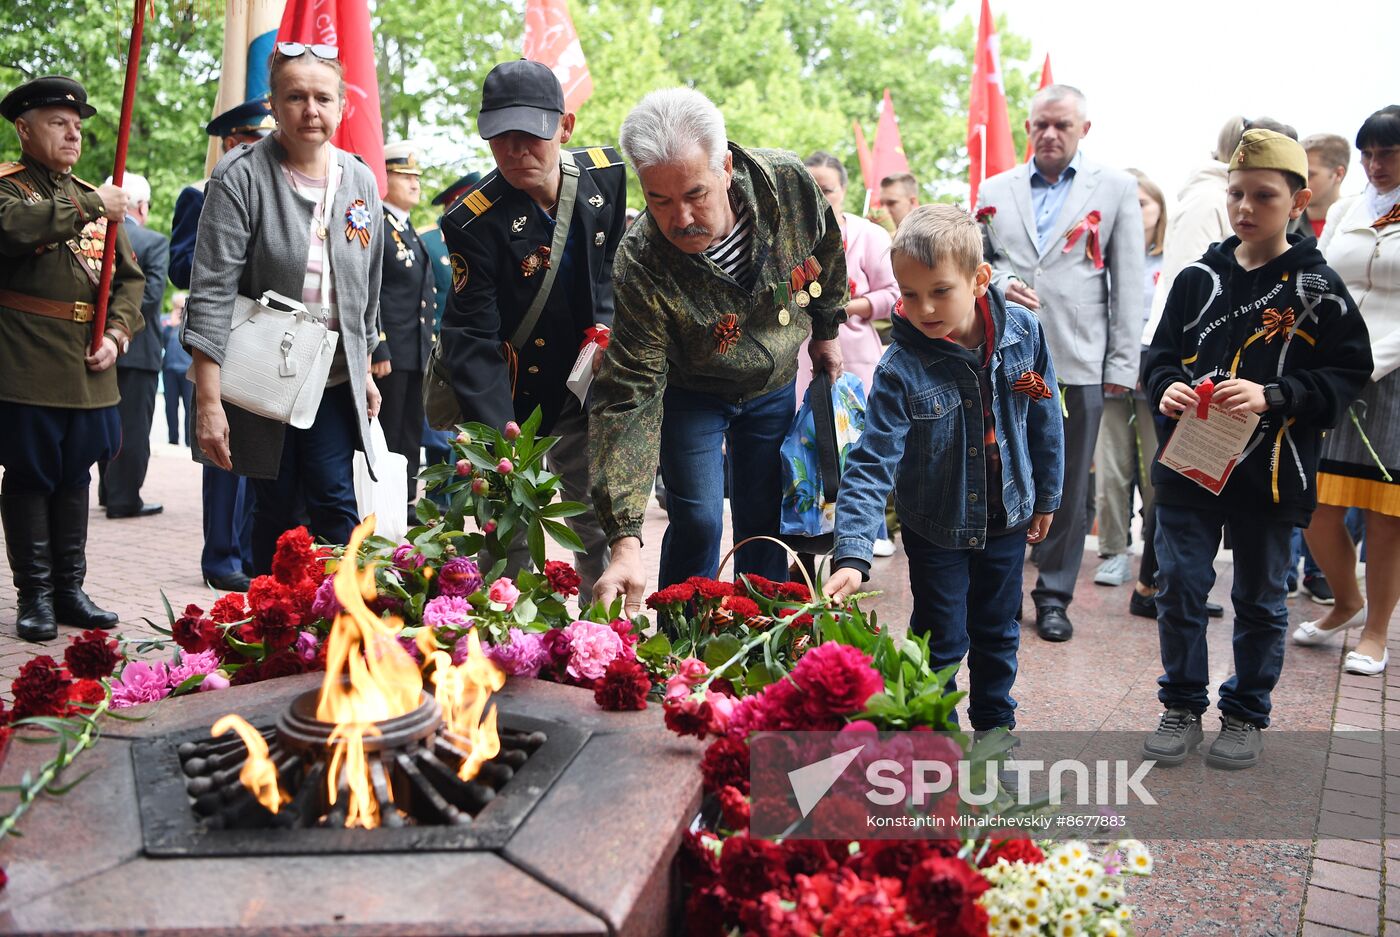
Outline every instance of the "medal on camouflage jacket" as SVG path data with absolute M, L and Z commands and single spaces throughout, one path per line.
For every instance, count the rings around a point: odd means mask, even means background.
M 533 276 L 550 266 L 551 247 L 547 246 L 540 246 L 526 255 L 522 260 L 520 266 L 522 276 L 528 278 Z
M 371 239 L 369 227 L 371 219 L 366 203 L 363 199 L 355 199 L 347 208 L 345 214 L 345 235 L 348 242 L 358 239 L 363 247 L 368 247 Z

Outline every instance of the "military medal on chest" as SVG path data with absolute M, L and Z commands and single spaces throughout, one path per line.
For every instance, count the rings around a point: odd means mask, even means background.
M 85 273 L 95 281 L 101 276 L 102 259 L 108 227 L 108 220 L 104 217 L 87 223 L 81 230 L 77 238 L 70 239 L 67 243 L 79 263 L 83 265 Z
M 396 244 L 396 259 L 410 269 L 414 266 L 414 258 L 412 249 L 406 244 L 402 237 L 405 227 L 396 217 L 386 212 L 386 217 L 390 224 L 390 232 Z
M 529 278 L 546 269 L 550 266 L 550 260 L 551 248 L 547 246 L 540 246 L 526 255 L 522 260 L 520 266 L 522 276 Z

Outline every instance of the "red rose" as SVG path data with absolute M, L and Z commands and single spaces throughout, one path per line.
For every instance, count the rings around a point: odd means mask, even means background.
M 788 891 L 793 884 L 782 862 L 782 848 L 775 843 L 760 839 L 754 839 L 744 832 L 725 840 L 720 859 L 721 879 L 726 891 L 735 898 L 742 900 L 752 900 L 771 890 Z
M 604 710 L 612 711 L 643 710 L 647 707 L 646 697 L 651 687 L 651 682 L 645 667 L 633 659 L 618 657 L 609 664 L 601 681 L 595 686 L 594 693 L 595 702 Z
M 916 920 L 935 924 L 940 937 L 975 937 L 986 932 L 985 916 L 978 923 L 976 899 L 991 886 L 986 879 L 963 859 L 932 855 L 923 859 L 911 870 L 906 888 L 910 915 Z
M 747 743 L 722 736 L 709 746 L 700 762 L 705 791 L 713 793 L 726 786 L 734 786 L 747 795 L 749 791 L 749 748 Z
M 804 714 L 810 718 L 819 720 L 832 716 L 845 716 L 862 711 L 870 696 L 884 691 L 884 678 L 874 669 L 870 658 L 859 649 L 834 642 L 829 642 L 813 648 L 802 656 L 791 673 L 791 682 L 801 688 Z
M 755 601 L 745 596 L 731 595 L 722 600 L 721 607 L 732 613 L 736 619 L 746 620 L 752 618 L 758 617 L 763 613 Z
M 735 595 L 735 587 L 733 583 L 727 583 L 697 576 L 688 579 L 687 583 L 693 586 L 700 598 L 706 600 Z
M 750 806 L 747 797 L 734 786 L 725 786 L 719 790 L 718 797 L 725 825 L 730 830 L 745 830 L 749 827 L 750 819 Z
M 37 716 L 62 716 L 66 708 L 71 681 L 53 659 L 45 654 L 26 662 L 21 668 L 11 688 L 14 701 L 13 719 L 17 720 Z
M 1044 863 L 1045 858 L 1044 853 L 1033 841 L 1023 838 L 1012 838 L 1000 841 L 987 850 L 978 866 L 985 868 L 995 865 L 998 860 L 1004 858 L 1009 862 L 1023 861 L 1028 865 Z
M 272 565 L 273 579 L 285 585 L 294 585 L 299 579 L 315 577 L 316 553 L 312 539 L 305 527 L 300 526 L 282 533 L 278 538 Z
M 73 683 L 69 693 L 67 715 L 72 715 L 80 713 L 90 713 L 102 702 L 106 695 L 106 689 L 102 683 L 94 679 L 79 679 Z
M 172 630 L 172 635 L 176 643 L 187 653 L 201 653 L 221 643 L 221 634 L 219 626 L 212 619 L 200 617 L 198 607 L 191 605 L 186 608 L 186 614 L 177 619 Z
M 581 584 L 581 578 L 571 565 L 563 561 L 551 560 L 545 563 L 544 573 L 552 591 L 562 596 L 570 596 L 577 595 Z
M 76 679 L 99 680 L 111 675 L 120 659 L 118 641 L 108 638 L 104 631 L 94 629 L 86 631 L 72 639 L 64 654 L 64 659 L 70 674 Z
M 226 593 L 214 603 L 209 616 L 215 623 L 228 624 L 242 621 L 248 617 L 244 595 L 240 593 Z

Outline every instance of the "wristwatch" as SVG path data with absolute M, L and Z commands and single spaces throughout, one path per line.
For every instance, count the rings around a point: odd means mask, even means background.
M 1287 395 L 1282 385 L 1278 383 L 1271 383 L 1263 386 L 1264 399 L 1269 410 L 1276 411 L 1283 409 L 1287 403 Z
M 108 330 L 103 334 L 112 338 L 117 348 L 118 355 L 124 355 L 129 349 L 129 340 L 122 332 L 115 330 Z

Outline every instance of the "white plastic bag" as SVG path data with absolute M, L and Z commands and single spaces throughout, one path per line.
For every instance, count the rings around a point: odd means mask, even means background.
M 378 419 L 371 419 L 368 445 L 372 447 L 378 480 L 371 478 L 365 454 L 357 450 L 354 457 L 354 482 L 358 513 L 362 519 L 372 514 L 376 515 L 376 534 L 396 542 L 404 537 L 408 529 L 406 459 L 403 455 L 390 451 Z

